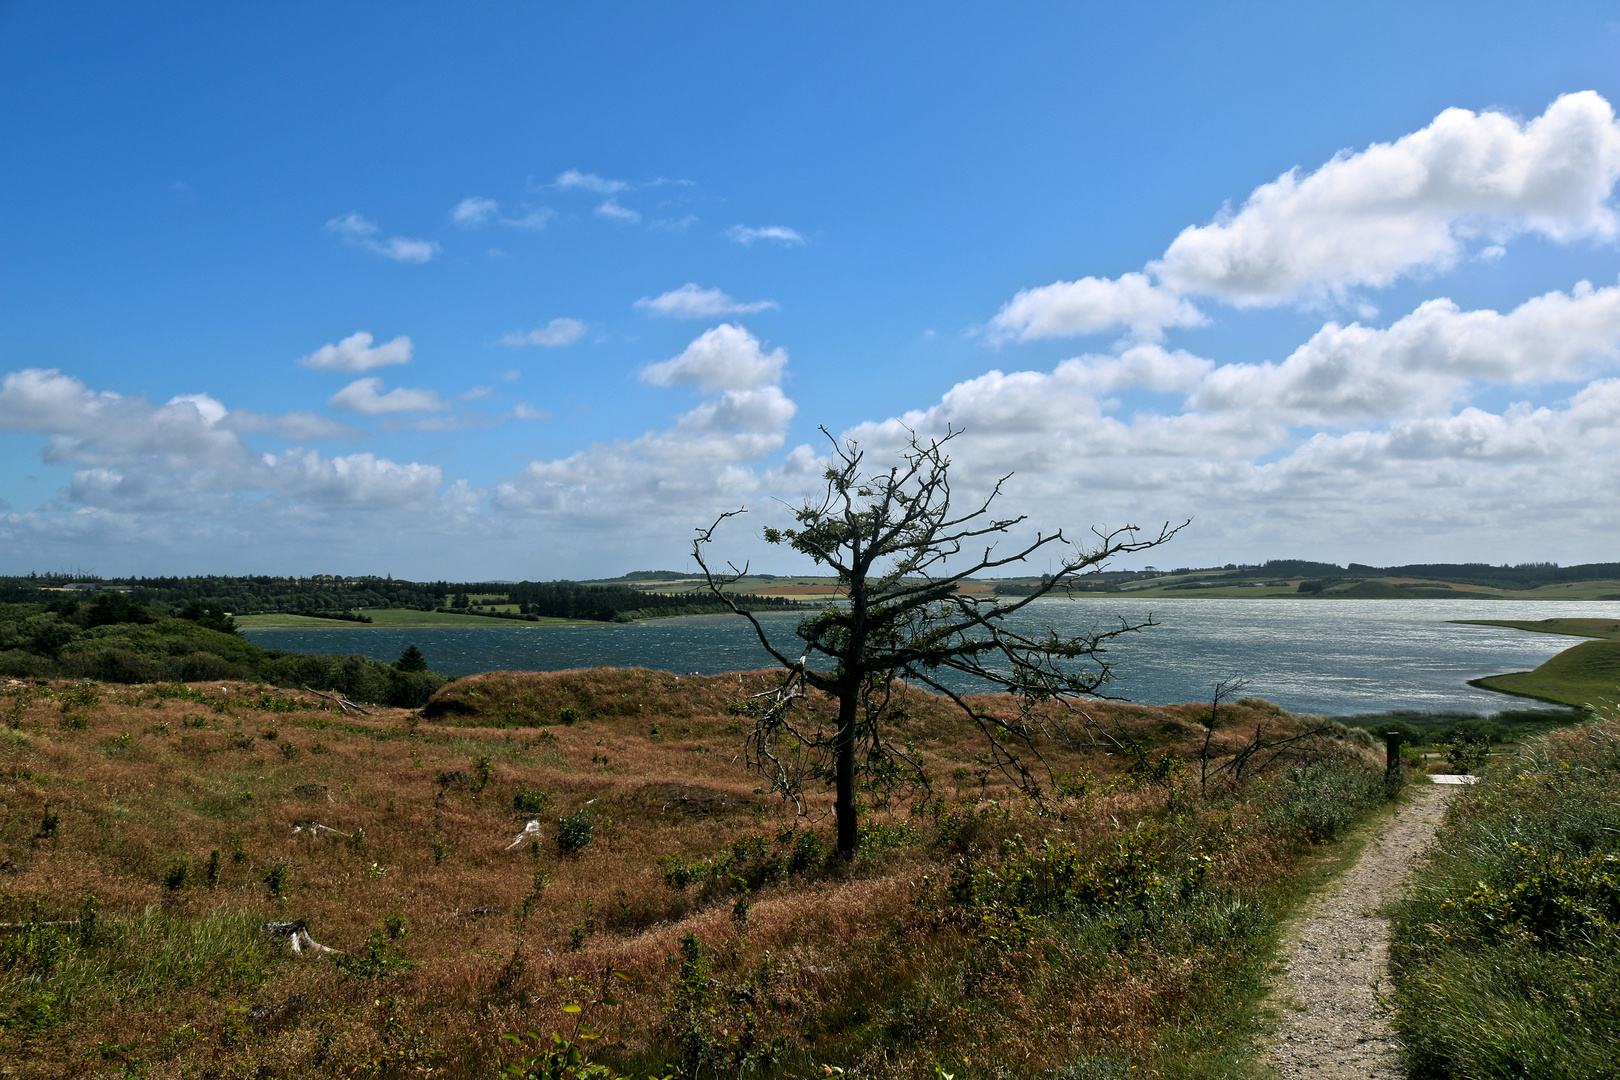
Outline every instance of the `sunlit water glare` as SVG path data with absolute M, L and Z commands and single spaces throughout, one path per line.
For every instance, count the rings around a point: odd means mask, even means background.
M 1248 679 L 1248 695 L 1264 697 L 1296 712 L 1343 715 L 1398 709 L 1494 711 L 1523 706 L 1523 701 L 1466 686 L 1470 678 L 1532 668 L 1581 639 L 1501 628 L 1453 625 L 1459 619 L 1536 620 L 1555 617 L 1620 618 L 1620 602 L 1532 602 L 1469 600 L 1322 600 L 1142 599 L 1099 597 L 1039 600 L 1020 616 L 1020 630 L 1073 634 L 1151 618 L 1159 624 L 1114 642 L 1107 653 L 1118 677 L 1110 692 L 1140 703 L 1155 704 L 1205 699 L 1214 681 L 1231 675 Z M 744 620 L 731 616 L 709 616 L 604 626 L 538 626 L 520 623 L 438 629 L 316 628 L 245 630 L 245 636 L 265 647 L 395 660 L 408 644 L 417 644 L 435 670 L 456 676 L 497 669 L 548 671 L 599 665 L 630 666 L 708 674 L 770 665 Z M 773 640 L 790 649 L 799 614 L 762 614 Z

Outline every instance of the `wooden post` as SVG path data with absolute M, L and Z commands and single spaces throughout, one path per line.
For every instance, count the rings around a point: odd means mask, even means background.
M 1401 735 L 1397 732 L 1387 732 L 1385 736 L 1386 748 L 1386 779 L 1394 779 L 1399 777 L 1400 769 L 1400 757 L 1399 750 Z

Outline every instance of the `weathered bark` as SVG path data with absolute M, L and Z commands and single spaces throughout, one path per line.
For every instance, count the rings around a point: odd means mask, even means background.
M 840 693 L 839 715 L 835 751 L 835 812 L 837 831 L 837 851 L 840 857 L 847 859 L 854 856 L 858 842 L 858 825 L 855 806 L 856 736 L 860 702 L 857 684 Z

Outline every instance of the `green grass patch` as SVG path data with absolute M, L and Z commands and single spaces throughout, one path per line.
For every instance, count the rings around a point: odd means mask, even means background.
M 1553 1078 L 1613 1075 L 1620 1020 L 1612 1005 L 1620 999 L 1620 721 L 1612 717 L 1542 739 L 1459 795 L 1409 898 L 1396 906 L 1392 926 L 1391 968 L 1396 982 L 1396 1028 L 1405 1044 L 1407 1069 L 1413 1079 L 1494 1077 Z
M 1585 641 L 1554 656 L 1532 671 L 1497 675 L 1469 681 L 1471 685 L 1504 693 L 1578 707 L 1611 707 L 1620 702 L 1620 638 Z
M 15 903 L 4 904 L 13 926 L 0 935 L 0 1034 L 9 1039 L 40 1035 L 59 1025 L 94 1022 L 98 1015 L 148 1003 L 160 996 L 200 991 L 214 995 L 248 992 L 262 984 L 279 957 L 271 941 L 259 933 L 259 919 L 247 913 L 212 913 L 194 916 L 153 908 L 125 917 L 98 915 L 93 897 L 76 912 L 17 911 Z

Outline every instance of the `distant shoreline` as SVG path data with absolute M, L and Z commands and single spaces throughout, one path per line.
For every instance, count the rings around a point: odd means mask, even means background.
M 693 619 L 733 617 L 725 612 L 652 617 L 625 624 L 537 616 L 534 621 L 407 609 L 363 609 L 373 622 L 359 622 L 280 613 L 234 616 L 240 630 L 289 630 L 454 629 L 516 629 L 550 626 L 602 627 L 615 625 L 656 624 Z M 1054 600 L 1158 600 L 1239 599 L 1243 600 L 1320 599 L 1353 602 L 1360 599 L 1428 601 L 1433 599 L 1492 600 L 1507 604 L 1553 600 L 1573 604 L 1601 602 L 1591 598 L 1564 598 L 1540 597 L 1517 600 L 1508 597 L 1472 595 L 1461 592 L 1449 597 L 1409 597 L 1389 598 L 1319 597 L 1293 592 L 1282 595 L 1275 593 L 1245 594 L 1236 590 L 1217 590 L 1223 595 L 1195 595 L 1185 591 L 1167 593 L 1149 590 L 1047 597 Z M 1609 624 L 1615 620 L 1571 618 L 1529 622 L 1509 620 L 1448 620 L 1459 624 L 1499 626 L 1535 632 L 1588 637 L 1612 636 L 1601 632 L 1587 633 L 1574 624 Z

